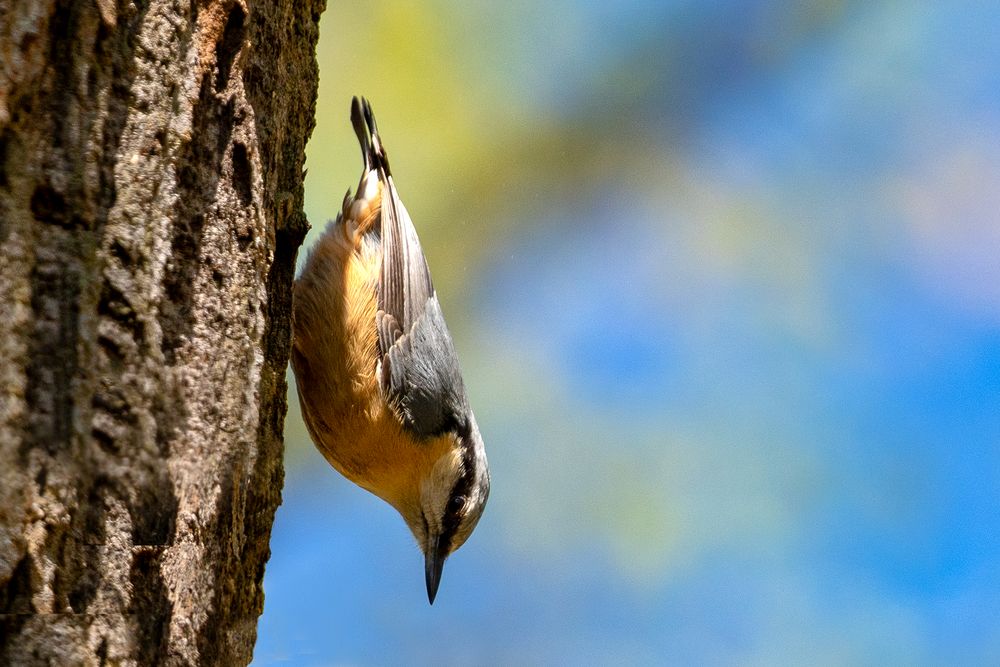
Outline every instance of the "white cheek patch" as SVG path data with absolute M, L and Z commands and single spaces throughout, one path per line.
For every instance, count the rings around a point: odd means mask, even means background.
M 432 469 L 431 474 L 421 483 L 421 506 L 432 532 L 440 532 L 442 528 L 441 522 L 443 513 L 461 468 L 461 456 L 457 448 L 453 448 L 440 457 Z

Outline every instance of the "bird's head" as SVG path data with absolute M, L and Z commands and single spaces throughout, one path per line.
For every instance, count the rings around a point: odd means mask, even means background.
M 425 576 L 429 601 L 433 604 L 439 585 L 443 566 L 447 557 L 465 543 L 480 519 L 489 495 L 490 479 L 484 445 L 474 418 L 470 411 L 468 422 L 454 431 L 442 435 L 448 444 L 419 481 L 416 502 L 399 508 L 425 556 Z

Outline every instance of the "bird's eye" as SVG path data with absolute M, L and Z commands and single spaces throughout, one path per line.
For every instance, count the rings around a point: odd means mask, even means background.
M 466 501 L 466 497 L 462 495 L 452 497 L 449 501 L 449 510 L 456 512 L 460 511 L 464 506 Z

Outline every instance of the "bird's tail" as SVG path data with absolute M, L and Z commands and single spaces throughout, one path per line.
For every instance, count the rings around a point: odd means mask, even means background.
M 383 180 L 390 175 L 389 163 L 379 135 L 374 115 L 370 104 L 366 98 L 353 97 L 351 109 L 351 121 L 362 150 L 366 172 L 375 169 L 380 172 L 380 176 Z

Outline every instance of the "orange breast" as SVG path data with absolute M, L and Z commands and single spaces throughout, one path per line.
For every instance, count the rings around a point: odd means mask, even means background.
M 312 439 L 325 458 L 346 477 L 398 507 L 416 501 L 412 496 L 422 477 L 447 448 L 448 442 L 415 442 L 403 429 L 396 415 L 383 400 L 376 380 L 377 336 L 375 325 L 377 283 L 381 268 L 381 252 L 377 244 L 363 243 L 363 236 L 379 218 L 378 199 L 354 210 L 357 217 L 347 217 L 352 209 L 345 204 L 344 221 L 330 225 L 312 251 L 294 288 L 292 364 L 296 377 L 302 414 Z

